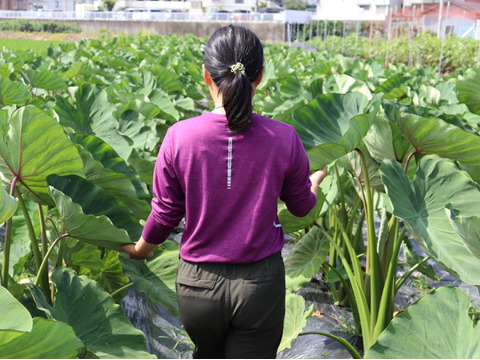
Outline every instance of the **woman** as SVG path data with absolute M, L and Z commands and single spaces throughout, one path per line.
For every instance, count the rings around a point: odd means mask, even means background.
M 205 48 L 203 75 L 215 105 L 213 110 L 198 117 L 178 122 L 169 129 L 160 149 L 154 173 L 152 209 L 141 238 L 136 244 L 125 245 L 122 249 L 135 259 L 144 259 L 151 256 L 156 246 L 164 241 L 185 216 L 185 226 L 180 247 L 180 260 L 177 277 L 177 293 L 180 312 L 185 329 L 195 344 L 194 358 L 275 358 L 282 334 L 285 308 L 285 276 L 281 250 L 284 244 L 284 236 L 277 215 L 277 199 L 281 198 L 295 216 L 304 216 L 315 206 L 317 188 L 325 175 L 326 169 L 310 175 L 307 156 L 300 140 L 292 126 L 252 113 L 252 101 L 255 90 L 262 79 L 264 67 L 263 48 L 257 36 L 247 28 L 231 25 L 219 29 L 211 36 Z

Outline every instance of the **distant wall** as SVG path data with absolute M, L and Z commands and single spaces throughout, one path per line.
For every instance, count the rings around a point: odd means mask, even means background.
M 82 32 L 91 33 L 106 29 L 113 33 L 122 33 L 134 35 L 140 32 L 153 33 L 164 35 L 173 34 L 184 35 L 190 33 L 200 37 L 210 35 L 217 29 L 231 23 L 213 22 L 190 22 L 168 21 L 145 21 L 147 20 L 137 21 L 133 20 L 127 21 L 120 21 L 110 20 L 106 21 L 100 20 L 57 20 L 55 21 L 72 22 L 76 23 L 82 28 Z M 263 41 L 282 42 L 286 39 L 286 23 L 269 23 L 261 22 L 243 23 L 237 23 L 246 26 L 256 33 L 259 38 Z

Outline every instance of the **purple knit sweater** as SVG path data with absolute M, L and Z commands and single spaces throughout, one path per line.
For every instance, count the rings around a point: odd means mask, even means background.
M 243 134 L 232 134 L 228 132 L 226 115 L 207 113 L 201 116 L 178 122 L 169 128 L 159 152 L 154 172 L 152 209 L 143 232 L 144 241 L 160 245 L 167 238 L 183 217 L 185 217 L 185 227 L 180 246 L 180 256 L 187 261 L 200 262 L 250 263 L 267 257 L 281 250 L 284 244 L 284 235 L 277 216 L 277 200 L 279 196 L 286 204 L 288 209 L 296 216 L 305 216 L 315 205 L 316 197 L 310 190 L 309 163 L 303 146 L 293 126 L 254 114 L 252 125 Z

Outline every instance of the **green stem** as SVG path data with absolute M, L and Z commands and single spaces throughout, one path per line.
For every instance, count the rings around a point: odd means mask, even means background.
M 347 282 L 337 270 L 336 268 L 332 266 L 327 264 L 331 269 L 331 271 L 334 271 L 337 275 L 341 282 L 349 302 L 348 305 L 351 308 L 353 317 L 354 317 L 355 328 L 355 332 L 357 335 L 361 335 L 362 333 L 361 321 L 360 320 L 357 306 L 356 305 L 356 300 L 354 294 L 353 294 L 351 286 L 349 286 Z
M 382 276 L 380 268 L 380 263 L 377 252 L 377 243 L 375 231 L 372 188 L 371 190 L 365 156 L 361 150 L 357 148 L 356 150 L 360 158 L 364 182 L 365 184 L 364 189 L 365 193 L 364 197 L 365 203 L 364 205 L 365 209 L 367 225 L 367 249 L 366 272 L 366 281 L 367 289 L 370 293 L 370 322 L 372 326 L 377 322 L 378 308 L 380 304 L 382 284 Z
M 47 250 L 48 246 L 48 242 L 46 232 L 45 222 L 42 205 L 38 204 L 39 219 L 41 232 L 42 246 L 42 256 L 45 257 Z
M 355 250 L 352 245 L 345 228 L 343 224 L 339 218 L 337 213 L 333 210 L 332 214 L 334 217 L 342 235 L 347 252 L 350 261 L 347 262 L 346 255 L 340 256 L 344 264 L 348 264 L 352 263 L 354 275 L 357 283 L 363 287 L 365 285 L 364 281 L 363 274 L 359 261 L 353 261 L 358 258 Z M 340 248 L 336 241 L 331 243 L 337 252 L 337 254 Z M 321 229 L 323 233 L 328 235 L 331 240 L 331 236 L 323 229 Z M 325 202 L 331 208 L 333 207 L 326 199 Z
M 10 218 L 6 223 L 6 229 L 4 247 L 3 252 L 4 254 L 2 272 L 2 284 L 7 290 L 8 288 L 9 272 L 9 260 L 10 254 L 11 238 L 12 222 L 12 218 Z
M 398 218 L 395 218 L 394 226 L 397 230 L 397 236 L 393 236 L 393 244 L 391 258 L 388 264 L 388 267 L 381 299 L 379 306 L 378 317 L 373 329 L 370 346 L 372 346 L 377 340 L 380 335 L 390 322 L 393 316 L 394 300 L 396 287 L 395 284 L 398 261 L 398 255 L 403 238 L 404 233 L 402 229 L 403 234 L 398 235 Z M 369 349 L 365 349 L 366 352 Z
M 330 242 L 335 248 L 347 273 L 355 300 L 353 306 L 357 307 L 359 322 L 362 329 L 362 338 L 364 346 L 370 345 L 370 331 L 371 327 L 370 318 L 370 312 L 365 292 L 362 274 L 355 274 L 356 272 L 361 271 L 360 265 L 358 260 L 355 256 L 349 240 L 347 238 L 345 243 L 352 259 L 357 261 L 352 261 L 353 271 L 344 254 L 344 250 L 339 247 L 325 229 L 321 228 L 320 229 Z
M 121 287 L 110 294 L 111 297 L 113 297 L 122 291 L 129 288 L 135 284 L 132 282 L 129 283 Z
M 413 266 L 405 273 L 398 279 L 397 279 L 395 287 L 395 292 L 397 292 L 404 283 L 410 276 L 414 271 L 415 271 L 423 264 L 431 258 L 430 256 L 426 256 L 419 262 Z
M 312 332 L 308 332 L 300 333 L 299 336 L 310 335 L 321 335 L 329 337 L 336 340 L 337 341 L 344 346 L 347 351 L 351 354 L 352 358 L 357 359 L 361 359 L 363 358 L 357 350 L 345 339 L 334 335 L 329 333 L 313 331 Z
M 407 173 L 410 162 L 413 156 L 414 156 L 418 153 L 416 150 L 409 154 L 409 156 L 407 158 L 404 168 L 404 172 Z
M 41 278 L 43 277 L 42 274 L 44 273 L 48 263 L 48 257 L 50 256 L 51 252 L 57 243 L 64 238 L 69 236 L 68 232 L 67 234 L 62 235 L 53 241 L 53 242 L 46 253 L 46 254 L 38 270 L 37 276 L 35 281 L 34 284 L 38 286 Z
M 10 250 L 11 246 L 12 219 L 11 217 L 6 223 L 6 231 L 5 238 L 4 247 L 3 251 L 4 255 L 1 278 L 1 282 L 4 287 L 8 289 L 9 271 Z M 18 178 L 15 176 L 12 181 L 12 183 L 10 187 L 10 191 L 9 195 L 14 196 L 16 188 L 16 183 Z
M 21 206 L 24 217 L 27 227 L 30 238 L 32 250 L 34 256 L 35 262 L 35 264 L 37 268 L 38 269 L 42 261 L 42 257 L 37 242 L 35 233 L 32 222 L 24 201 L 23 202 L 23 198 L 19 195 L 18 197 L 20 205 Z

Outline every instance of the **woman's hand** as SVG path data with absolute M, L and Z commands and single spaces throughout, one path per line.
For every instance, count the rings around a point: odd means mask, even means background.
M 137 260 L 143 260 L 149 258 L 153 256 L 153 252 L 158 245 L 156 244 L 152 244 L 147 242 L 141 237 L 137 243 L 133 243 L 122 245 L 120 248 L 120 250 L 128 254 L 129 258 Z
M 318 188 L 321 182 L 322 182 L 326 175 L 328 170 L 327 166 L 324 166 L 324 168 L 315 172 L 310 175 L 310 179 L 311 183 L 312 183 L 311 190 L 316 196 L 318 192 Z

